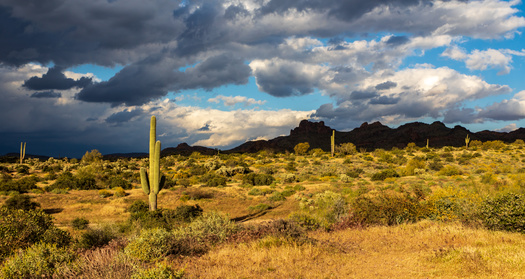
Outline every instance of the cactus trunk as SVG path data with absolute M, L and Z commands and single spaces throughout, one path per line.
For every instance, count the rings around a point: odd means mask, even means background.
M 331 156 L 334 157 L 335 151 L 335 131 L 334 129 L 331 137 Z
M 157 208 L 157 195 L 163 187 L 165 181 L 163 176 L 160 173 L 160 160 L 161 142 L 156 140 L 156 119 L 153 115 L 151 119 L 150 130 L 149 153 L 149 175 L 145 168 L 141 168 L 140 174 L 141 176 L 141 182 L 142 188 L 144 192 L 149 198 L 149 207 L 151 211 L 155 211 Z
M 22 164 L 25 157 L 26 142 L 21 142 L 20 153 L 20 164 Z

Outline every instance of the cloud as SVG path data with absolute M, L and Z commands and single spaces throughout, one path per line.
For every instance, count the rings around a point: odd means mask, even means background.
M 41 92 L 36 92 L 30 95 L 32 96 L 29 97 L 34 98 L 59 98 L 63 95 L 61 93 L 52 91 L 45 91 Z
M 510 73 L 512 67 L 511 66 L 513 56 L 525 56 L 525 50 L 520 51 L 522 52 L 506 49 L 497 50 L 493 49 L 489 49 L 482 51 L 478 50 L 474 50 L 469 54 L 465 53 L 465 51 L 456 46 L 449 48 L 443 52 L 442 56 L 448 57 L 455 60 L 464 61 L 468 69 L 473 70 L 486 70 L 490 68 L 502 69 L 497 73 L 501 75 Z
M 356 86 L 356 90 L 349 93 L 339 93 L 333 96 L 337 101 L 337 106 L 330 104 L 321 105 L 313 116 L 330 124 L 334 124 L 348 120 L 352 120 L 356 122 L 373 121 L 378 120 L 387 123 L 399 123 L 425 117 L 437 118 L 444 116 L 446 121 L 453 122 L 458 121 L 456 112 L 449 109 L 468 100 L 480 99 L 489 96 L 509 93 L 511 89 L 507 86 L 489 84 L 478 77 L 465 75 L 446 67 L 434 68 L 424 65 L 411 69 L 407 69 L 396 72 L 378 72 L 366 79 L 360 84 Z M 385 83 L 393 80 L 398 85 L 384 90 L 382 86 L 378 90 L 376 85 Z
M 219 103 L 223 100 L 224 105 L 227 106 L 234 106 L 237 104 L 242 104 L 246 107 L 247 106 L 254 105 L 259 104 L 257 105 L 262 105 L 266 103 L 266 101 L 262 101 L 260 100 L 258 101 L 252 98 L 248 98 L 244 96 L 227 96 L 219 95 L 216 97 L 208 99 L 208 102 Z
M 518 129 L 517 125 L 515 124 L 517 123 L 512 123 L 508 125 L 507 125 L 500 129 L 496 129 L 495 131 L 500 132 L 511 132 Z
M 92 83 L 92 78 L 85 77 L 75 80 L 71 78 L 67 78 L 63 72 L 62 73 L 63 69 L 55 66 L 55 67 L 49 69 L 48 72 L 41 77 L 32 77 L 24 82 L 23 86 L 29 89 L 34 90 L 65 90 L 73 88 L 84 88 Z
M 516 94 L 515 94 L 513 98 L 509 99 L 502 100 L 501 102 L 496 102 L 489 106 L 484 108 L 478 113 L 478 117 L 487 119 L 508 121 L 513 120 L 519 120 L 525 118 L 525 91 L 522 91 Z
M 122 111 L 114 113 L 105 119 L 105 122 L 113 124 L 122 124 L 122 123 L 131 121 L 134 118 L 143 114 L 145 114 L 143 110 L 139 108 L 135 109 L 131 109 L 131 110 L 126 109 Z

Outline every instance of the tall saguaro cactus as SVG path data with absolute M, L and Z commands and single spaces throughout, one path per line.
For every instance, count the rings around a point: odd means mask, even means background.
M 468 133 L 465 139 L 466 147 L 468 149 L 470 141 L 470 140 Z
M 25 159 L 26 142 L 21 142 L 20 153 L 20 164 L 24 163 L 23 162 L 24 157 Z
M 334 157 L 335 151 L 335 131 L 334 129 L 331 137 L 331 156 Z
M 149 176 L 145 168 L 142 167 L 140 171 L 142 188 L 145 194 L 149 196 L 149 207 L 151 211 L 155 211 L 157 208 L 157 195 L 161 190 L 164 185 L 165 177 L 160 175 L 160 158 L 161 142 L 156 140 L 156 120 L 155 116 L 151 116 L 150 130 L 149 153 Z

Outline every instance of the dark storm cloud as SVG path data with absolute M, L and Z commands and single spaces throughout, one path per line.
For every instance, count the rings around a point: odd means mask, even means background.
M 397 83 L 391 81 L 387 81 L 382 83 L 381 83 L 375 86 L 375 89 L 378 90 L 387 90 L 393 88 L 395 88 L 397 85 Z
M 109 80 L 87 86 L 77 94 L 76 99 L 88 102 L 100 102 L 109 103 L 115 106 L 122 104 L 131 105 L 140 105 L 152 100 L 166 95 L 169 87 L 176 79 L 173 70 L 173 65 L 163 62 L 164 57 L 158 56 L 154 56 L 124 68 Z
M 117 112 L 111 115 L 107 118 L 105 120 L 106 123 L 115 124 L 119 124 L 130 121 L 132 119 L 137 116 L 141 115 L 144 111 L 141 109 L 133 109 L 135 110 Z
M 42 76 L 41 78 L 37 77 L 33 77 L 29 79 L 24 82 L 23 87 L 33 90 L 66 90 L 75 87 L 79 88 L 83 88 L 87 86 L 92 83 L 92 79 L 90 78 L 83 77 L 78 80 L 71 79 L 66 77 L 62 72 L 63 69 L 59 67 L 54 67 L 49 69 L 47 73 Z
M 387 41 L 386 43 L 389 45 L 394 46 L 398 46 L 406 43 L 410 41 L 410 40 L 408 37 L 404 36 L 391 36 Z
M 371 99 L 369 103 L 371 104 L 380 105 L 390 105 L 397 104 L 400 100 L 400 98 L 383 96 L 382 96 L 375 98 Z
M 457 122 L 466 123 L 475 123 L 477 118 L 477 114 L 475 110 L 471 108 L 454 108 L 445 112 L 443 122 L 446 123 L 459 123 Z
M 248 79 L 251 74 L 251 68 L 240 58 L 236 58 L 232 55 L 228 54 L 221 54 L 223 55 L 214 56 L 207 59 L 193 68 L 188 68 L 184 73 L 184 77 L 178 80 L 174 87 L 175 90 L 192 89 L 200 88 L 208 90 L 224 85 L 231 84 L 244 84 L 248 82 Z
M 224 18 L 230 21 L 232 21 L 238 18 L 239 17 L 243 17 L 248 16 L 250 15 L 249 10 L 248 12 L 242 4 L 240 5 L 231 5 L 225 10 L 224 14 Z
M 34 98 L 59 98 L 62 96 L 61 93 L 52 91 L 45 91 L 43 92 L 36 92 L 34 93 L 29 97 Z
M 260 89 L 261 90 L 275 97 L 287 97 L 297 95 L 303 95 L 313 93 L 317 82 L 314 78 L 302 74 L 297 65 L 283 63 L 283 64 L 276 63 L 271 65 L 269 69 L 259 70 L 255 72 L 257 83 Z
M 176 51 L 179 56 L 191 55 L 207 49 L 214 46 L 215 44 L 226 41 L 228 35 L 218 28 L 223 24 L 218 23 L 219 16 L 223 11 L 219 3 L 211 2 L 206 2 L 200 7 L 186 17 L 184 21 L 187 29 L 177 38 L 178 44 Z M 182 8 L 185 12 L 176 11 L 173 16 L 178 16 L 187 11 L 187 8 Z
M 291 10 L 295 10 L 302 12 L 312 10 L 318 12 L 326 12 L 330 15 L 342 20 L 349 21 L 357 18 L 370 11 L 374 8 L 381 5 L 398 6 L 405 6 L 416 5 L 420 3 L 420 0 L 374 0 L 370 1 L 354 0 L 271 0 L 259 9 L 259 14 L 264 15 L 274 13 L 283 14 Z
M 98 102 L 109 103 L 115 106 L 122 104 L 129 105 L 141 105 L 150 101 L 164 96 L 170 91 L 176 91 L 201 88 L 207 90 L 227 84 L 242 84 L 247 83 L 252 69 L 239 58 L 234 58 L 230 55 L 225 54 L 212 57 L 207 59 L 193 68 L 187 68 L 185 72 L 175 71 L 176 64 L 161 55 L 150 57 L 138 63 L 127 66 L 109 80 L 87 86 L 77 95 L 77 99 L 88 102 Z
M 370 99 L 378 96 L 378 93 L 373 91 L 354 91 L 350 94 L 349 99 L 352 100 L 357 100 Z

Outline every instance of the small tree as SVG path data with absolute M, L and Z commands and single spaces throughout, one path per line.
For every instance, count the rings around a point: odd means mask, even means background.
M 352 143 L 344 143 L 339 145 L 338 145 L 336 149 L 337 152 L 342 154 L 345 155 L 352 155 L 357 153 L 357 151 L 356 146 Z
M 295 150 L 296 155 L 302 155 L 306 154 L 306 153 L 310 147 L 309 143 L 307 142 L 303 142 L 305 143 L 301 143 L 297 144 L 294 148 L 294 152 Z
M 81 160 L 83 164 L 89 164 L 95 162 L 101 161 L 103 157 L 102 158 L 102 154 L 96 149 L 94 149 L 89 152 L 87 151 L 84 155 Z

